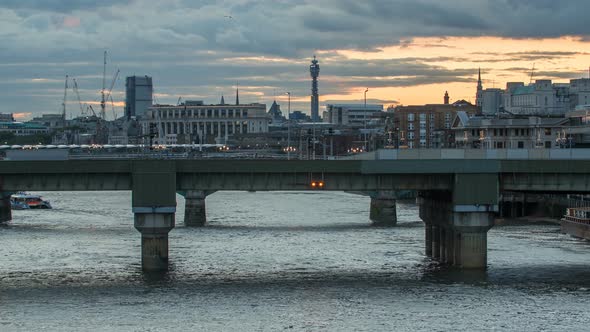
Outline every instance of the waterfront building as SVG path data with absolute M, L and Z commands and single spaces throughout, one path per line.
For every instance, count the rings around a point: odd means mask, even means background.
M 312 78 L 311 101 L 311 116 L 312 122 L 320 122 L 319 113 L 319 101 L 318 82 L 318 78 L 320 71 L 320 67 L 314 54 L 314 56 L 310 66 L 310 74 Z
M 365 127 L 371 125 L 374 115 L 383 112 L 383 104 L 328 104 L 326 107 L 326 111 L 327 119 L 323 119 L 331 124 L 349 126 L 359 128 Z
M 201 101 L 187 101 L 179 105 L 156 105 L 149 107 L 146 113 L 139 119 L 142 135 L 156 134 L 155 143 L 162 144 L 216 143 L 223 144 L 234 134 L 256 134 L 268 132 L 269 117 L 266 111 L 266 105 L 257 103 L 236 105 L 206 105 Z
M 502 149 L 552 148 L 562 144 L 561 140 L 568 126 L 569 120 L 565 118 L 554 118 L 533 116 L 518 118 L 503 118 L 474 116 L 470 116 L 465 112 L 461 111 L 456 114 L 452 127 L 454 133 L 456 147 L 473 148 Z
M 4 133 L 8 132 L 13 134 L 16 136 L 25 136 L 41 134 L 46 134 L 49 132 L 48 128 L 42 125 L 34 123 L 10 122 L 0 122 L 0 132 Z
M 270 116 L 271 123 L 276 124 L 282 123 L 285 121 L 285 117 L 283 115 L 279 103 L 278 105 L 275 99 L 272 104 L 268 112 L 269 118 Z
M 453 131 L 451 129 L 453 120 L 458 112 L 462 111 L 473 116 L 478 113 L 478 107 L 464 100 L 460 100 L 451 104 L 432 104 L 420 105 L 398 106 L 388 110 L 393 113 L 393 122 L 388 125 L 387 133 L 393 136 L 390 140 L 394 137 L 399 147 L 410 148 L 444 148 L 452 146 L 454 143 Z
M 153 89 L 152 78 L 148 76 L 131 76 L 126 78 L 126 89 L 125 112 L 125 117 L 128 118 L 142 115 L 152 106 L 153 98 Z

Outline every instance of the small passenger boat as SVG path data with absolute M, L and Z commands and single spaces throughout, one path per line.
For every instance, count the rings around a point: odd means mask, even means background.
M 11 195 L 10 200 L 11 204 L 11 208 L 15 210 L 32 209 L 51 209 L 52 207 L 49 201 L 44 200 L 38 195 L 31 194 L 20 192 L 19 193 Z
M 572 236 L 585 239 L 590 240 L 590 207 L 575 207 L 573 208 L 568 208 L 565 216 L 561 220 L 561 231 Z

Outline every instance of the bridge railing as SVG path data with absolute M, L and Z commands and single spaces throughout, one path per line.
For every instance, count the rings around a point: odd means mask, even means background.
M 421 159 L 425 160 L 450 159 L 463 159 L 516 160 L 590 160 L 590 149 L 583 149 L 578 149 L 382 149 L 365 153 L 360 153 L 352 156 L 340 157 L 337 159 L 352 160 L 388 160 Z

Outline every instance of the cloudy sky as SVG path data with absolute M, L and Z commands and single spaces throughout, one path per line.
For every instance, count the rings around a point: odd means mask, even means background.
M 369 87 L 368 102 L 412 104 L 439 103 L 447 89 L 452 100 L 463 99 L 474 101 L 477 70 L 481 67 L 485 87 L 503 87 L 507 81 L 529 81 L 533 65 L 535 78 L 549 78 L 563 83 L 572 78 L 587 77 L 590 64 L 590 27 L 587 23 L 590 0 L 362 0 L 101 0 L 1 0 L 0 5 L 0 112 L 13 112 L 26 119 L 39 113 L 60 113 L 66 74 L 77 79 L 82 102 L 98 104 L 102 79 L 102 59 L 104 50 L 108 50 L 107 86 L 118 68 L 121 72 L 113 92 L 116 111 L 120 117 L 124 100 L 124 76 L 149 75 L 153 77 L 157 103 L 175 103 L 179 99 L 202 99 L 209 103 L 217 103 L 223 93 L 228 101 L 233 100 L 236 81 L 240 86 L 240 101 L 270 104 L 274 98 L 286 108 L 286 91 L 292 93 L 292 109 L 309 113 L 309 61 L 315 53 L 321 65 L 320 82 L 321 105 L 331 101 L 361 102 L 365 88 Z M 80 114 L 80 107 L 71 88 L 68 92 L 68 117 Z

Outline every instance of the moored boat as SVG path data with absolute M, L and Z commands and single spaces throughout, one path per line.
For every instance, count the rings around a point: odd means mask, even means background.
M 49 201 L 41 199 L 42 196 L 20 192 L 15 194 L 11 195 L 10 200 L 11 204 L 11 208 L 15 210 L 32 209 L 51 209 L 52 207 Z
M 590 207 L 576 207 L 574 208 L 568 208 L 566 213 L 561 220 L 561 231 L 572 236 L 585 239 L 590 240 Z

